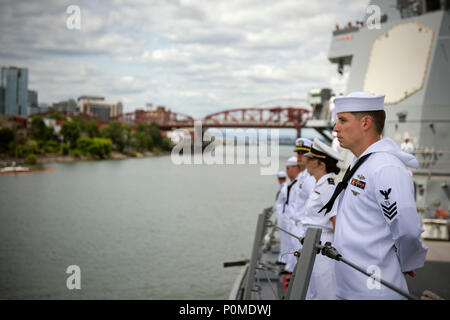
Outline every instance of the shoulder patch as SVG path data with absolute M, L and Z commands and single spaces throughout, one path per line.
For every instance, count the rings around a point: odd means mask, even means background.
M 334 179 L 333 178 L 329 178 L 327 179 L 328 183 L 328 184 L 333 185 L 335 185 Z

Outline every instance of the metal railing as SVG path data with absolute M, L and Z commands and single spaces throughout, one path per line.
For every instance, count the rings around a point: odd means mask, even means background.
M 269 218 L 273 211 L 273 208 L 266 208 L 258 217 L 253 247 L 246 278 L 243 297 L 244 300 L 252 299 L 252 292 L 261 292 L 261 286 L 255 282 L 257 270 L 262 270 L 265 274 L 272 291 L 276 299 L 279 298 L 272 285 L 270 278 L 266 272 L 268 267 L 259 261 L 263 250 L 262 242 L 267 229 L 273 228 L 285 233 L 299 241 L 303 246 L 297 251 L 299 258 L 290 280 L 286 294 L 281 298 L 285 300 L 305 300 L 312 273 L 316 257 L 320 253 L 329 258 L 345 264 L 371 278 L 406 298 L 412 300 L 418 300 L 419 298 L 399 288 L 375 275 L 367 272 L 359 266 L 346 259 L 328 242 L 322 245 L 320 240 L 322 231 L 320 228 L 308 228 L 304 237 L 300 237 L 273 224 Z
M 367 272 L 362 268 L 347 260 L 328 242 L 324 245 L 321 245 L 320 238 L 322 230 L 319 228 L 308 228 L 303 239 L 296 236 L 278 227 L 277 228 L 281 231 L 285 232 L 289 235 L 294 237 L 303 243 L 299 260 L 293 273 L 291 279 L 286 297 L 286 299 L 292 300 L 301 299 L 305 299 L 309 284 L 313 267 L 314 265 L 316 254 L 320 253 L 329 258 L 346 264 L 352 268 L 375 280 L 399 294 L 411 300 L 419 300 L 418 298 L 411 294 L 374 275 Z

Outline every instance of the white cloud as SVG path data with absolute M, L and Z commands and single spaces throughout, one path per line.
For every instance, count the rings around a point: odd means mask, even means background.
M 127 111 L 144 106 L 146 102 L 169 106 L 173 111 L 200 116 L 219 111 L 223 108 L 252 106 L 262 101 L 288 96 L 306 97 L 307 90 L 314 87 L 330 87 L 339 92 L 344 91 L 346 78 L 338 75 L 335 67 L 326 58 L 334 24 L 362 18 L 367 4 L 360 1 L 303 1 L 235 0 L 213 1 L 205 0 L 155 1 L 139 0 L 103 2 L 77 1 L 82 13 L 81 31 L 66 29 L 67 4 L 56 1 L 37 2 L 9 1 L 0 3 L 0 65 L 12 64 L 30 68 L 30 87 L 38 89 L 40 101 L 52 102 L 65 97 L 76 97 L 83 94 L 98 94 L 110 99 L 122 99 Z

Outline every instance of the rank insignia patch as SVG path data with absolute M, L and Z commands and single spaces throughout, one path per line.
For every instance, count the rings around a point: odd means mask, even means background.
M 384 206 L 386 205 L 381 204 L 383 212 L 384 215 L 390 220 L 392 220 L 397 214 L 397 209 L 396 202 L 393 203 L 393 204 L 389 206 Z
M 365 188 L 366 182 L 364 181 L 359 180 L 354 178 L 352 178 L 351 182 L 351 186 L 352 185 L 364 190 Z
M 351 189 L 352 193 L 356 196 L 359 195 L 359 192 L 352 190 Z
M 359 174 L 357 175 L 358 179 L 363 180 L 367 179 L 361 174 Z
M 335 185 L 334 179 L 332 178 L 328 178 L 327 180 L 330 185 Z

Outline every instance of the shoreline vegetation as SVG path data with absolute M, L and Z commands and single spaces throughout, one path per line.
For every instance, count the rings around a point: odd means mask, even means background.
M 29 165 L 63 162 L 88 161 L 135 158 L 141 158 L 168 154 L 172 148 L 171 140 L 164 136 L 156 123 L 131 125 L 116 121 L 105 124 L 100 124 L 94 120 L 88 120 L 79 115 L 68 118 L 57 112 L 53 112 L 46 120 L 38 115 L 30 116 L 26 128 L 19 126 L 12 121 L 0 124 L 0 166 L 7 166 L 13 163 Z
M 4 167 L 9 166 L 13 163 L 17 165 L 41 165 L 55 163 L 66 163 L 86 161 L 118 160 L 137 158 L 155 157 L 160 156 L 170 155 L 170 151 L 164 151 L 148 152 L 139 152 L 128 154 L 117 152 L 111 152 L 107 157 L 101 158 L 95 156 L 87 155 L 82 155 L 77 157 L 69 155 L 51 154 L 47 154 L 36 157 L 36 162 L 32 163 L 27 162 L 27 160 L 23 158 L 10 158 L 0 157 L 0 167 Z

